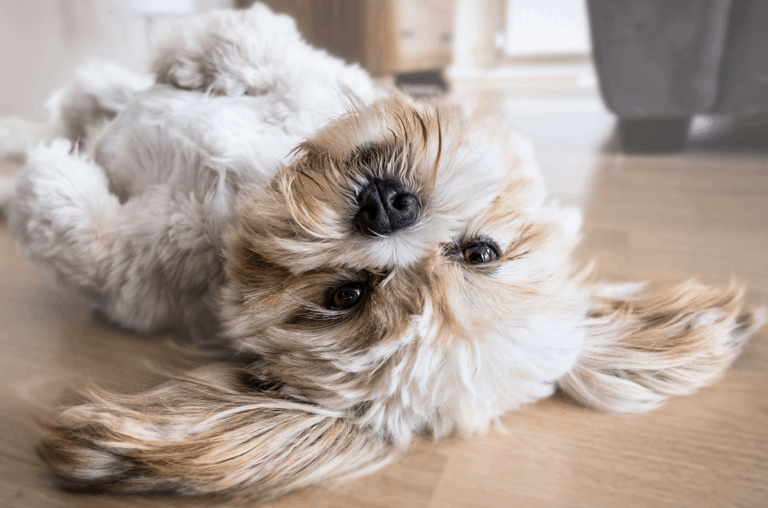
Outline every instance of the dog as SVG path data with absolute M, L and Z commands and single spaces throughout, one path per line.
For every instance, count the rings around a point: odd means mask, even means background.
M 333 478 L 361 474 L 384 465 L 420 436 L 469 436 L 484 432 L 503 414 L 561 390 L 579 402 L 601 410 L 637 412 L 652 409 L 673 396 L 690 394 L 721 376 L 766 318 L 765 309 L 746 309 L 741 286 L 710 287 L 692 281 L 651 292 L 642 284 L 595 284 L 574 259 L 581 223 L 579 213 L 549 200 L 529 143 L 501 124 L 467 117 L 457 108 L 442 102 L 416 102 L 396 92 L 378 89 L 366 73 L 304 43 L 291 20 L 258 4 L 246 11 L 217 12 L 193 19 L 157 52 L 154 81 L 102 64 L 89 67 L 54 102 L 55 117 L 48 124 L 24 130 L 23 136 L 44 141 L 26 153 L 26 163 L 4 204 L 13 235 L 24 254 L 63 283 L 87 295 L 110 319 L 132 329 L 153 331 L 176 322 L 236 347 L 249 363 L 218 362 L 169 379 L 156 388 L 133 396 L 93 390 L 80 402 L 60 409 L 44 422 L 40 456 L 65 488 L 124 493 L 212 494 L 246 488 L 262 500 Z

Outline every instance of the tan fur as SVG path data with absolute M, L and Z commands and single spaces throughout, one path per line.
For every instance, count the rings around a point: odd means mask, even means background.
M 334 413 L 313 405 L 284 400 L 267 391 L 256 391 L 249 387 L 249 371 L 225 365 L 213 365 L 177 378 L 151 391 L 137 396 L 120 395 L 98 390 L 89 392 L 85 403 L 66 409 L 43 423 L 45 437 L 38 454 L 69 487 L 132 493 L 169 493 L 185 495 L 225 492 L 237 487 L 257 485 L 256 498 L 264 500 L 324 479 L 341 476 L 384 463 L 391 453 L 391 445 L 371 434 L 366 434 Z
M 45 424 L 41 456 L 66 486 L 120 492 L 216 493 L 249 486 L 259 498 L 269 498 L 335 476 L 358 473 L 381 465 L 420 434 L 466 436 L 485 431 L 502 413 L 551 394 L 557 385 L 583 403 L 604 409 L 626 411 L 648 410 L 674 395 L 689 394 L 721 375 L 762 321 L 743 307 L 743 293 L 735 287 L 720 289 L 689 283 L 644 297 L 638 289 L 615 286 L 590 287 L 570 256 L 579 239 L 579 217 L 548 202 L 527 144 L 501 127 L 467 122 L 451 107 L 417 104 L 398 96 L 366 106 L 359 105 L 297 148 L 293 162 L 279 171 L 270 184 L 241 195 L 235 220 L 224 237 L 227 281 L 219 300 L 226 336 L 246 354 L 257 358 L 245 368 L 222 364 L 175 379 L 148 393 L 132 396 L 93 392 L 85 403 L 64 409 Z M 388 237 L 364 237 L 354 229 L 355 195 L 371 176 L 401 180 L 421 198 L 422 212 L 415 224 Z M 363 303 L 347 312 L 323 307 L 328 290 L 350 280 L 366 280 L 369 288 Z M 462 246 L 479 240 L 497 243 L 500 259 L 487 265 L 469 265 L 461 259 Z
M 750 336 L 766 322 L 765 308 L 755 312 L 744 310 L 744 288 L 735 284 L 725 288 L 708 287 L 692 280 L 674 287 L 649 294 L 638 293 L 623 298 L 594 294 L 586 325 L 589 330 L 587 342 L 576 367 L 558 382 L 560 387 L 580 402 L 600 409 L 618 411 L 646 411 L 659 405 L 670 397 L 691 394 L 721 376 L 725 370 L 743 351 Z

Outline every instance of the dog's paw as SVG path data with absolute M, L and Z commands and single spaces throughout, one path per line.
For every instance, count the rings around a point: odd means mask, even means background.
M 23 253 L 44 270 L 52 272 L 61 282 L 78 287 L 92 287 L 96 280 L 99 260 L 108 254 L 102 247 L 105 234 L 109 231 L 110 224 L 119 211 L 119 200 L 109 193 L 106 177 L 94 162 L 71 151 L 73 146 L 68 140 L 58 139 L 49 146 L 39 146 L 30 150 L 26 164 L 19 174 L 9 218 L 11 233 Z
M 36 227 L 42 223 L 61 229 L 72 231 L 81 230 L 99 220 L 106 220 L 115 212 L 119 205 L 117 198 L 109 193 L 107 179 L 103 171 L 89 158 L 78 154 L 73 149 L 72 143 L 64 139 L 57 139 L 48 146 L 40 145 L 29 150 L 26 164 L 20 173 L 16 193 L 17 207 L 23 209 Z
M 299 60 L 306 55 L 307 47 L 298 32 L 294 20 L 287 15 L 275 13 L 264 4 L 258 3 L 245 10 L 222 10 L 183 20 L 177 29 L 160 40 L 152 63 L 157 83 L 169 85 L 183 89 L 228 96 L 257 95 L 273 89 L 280 80 L 281 71 L 286 62 Z

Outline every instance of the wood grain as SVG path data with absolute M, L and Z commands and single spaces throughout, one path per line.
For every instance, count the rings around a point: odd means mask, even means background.
M 347 507 L 617 507 L 768 507 L 768 334 L 763 329 L 723 380 L 693 396 L 677 399 L 651 413 L 635 415 L 608 414 L 584 409 L 558 395 L 503 418 L 505 430 L 472 439 L 420 443 L 394 464 L 371 476 L 310 489 L 272 503 L 273 507 L 311 506 L 316 508 Z M 682 155 L 631 157 L 605 152 L 611 119 L 600 107 L 584 107 L 583 99 L 550 90 L 543 100 L 542 90 L 490 90 L 486 87 L 464 92 L 488 110 L 495 110 L 532 137 L 540 151 L 546 178 L 554 185 L 572 178 L 573 185 L 559 187 L 559 196 L 584 208 L 587 216 L 582 257 L 596 259 L 601 276 L 614 280 L 658 279 L 671 281 L 697 276 L 709 282 L 726 282 L 732 275 L 749 284 L 749 302 L 768 304 L 768 153 L 696 149 Z M 16 252 L 5 225 L 0 225 L 0 442 L 0 507 L 85 507 L 251 506 L 247 493 L 227 500 L 86 496 L 56 491 L 34 453 L 36 439 L 33 420 L 42 408 L 60 398 L 64 384 L 91 381 L 126 387 L 135 386 L 146 361 L 163 362 L 175 353 L 161 338 L 138 337 L 110 328 L 92 314 L 86 302 L 44 278 Z M 535 108 L 536 100 L 552 101 L 563 106 Z M 10 173 L 16 166 L 6 162 L 0 170 Z M 582 140 L 586 129 L 600 134 Z M 589 104 L 600 104 L 594 91 Z M 525 111 L 508 105 L 526 103 Z M 551 129 L 536 129 L 549 121 Z

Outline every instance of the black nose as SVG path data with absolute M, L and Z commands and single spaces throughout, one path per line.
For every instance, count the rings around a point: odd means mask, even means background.
M 399 181 L 375 179 L 361 191 L 357 198 L 359 210 L 355 218 L 356 225 L 360 231 L 367 235 L 387 235 L 411 225 L 418 217 L 420 210 L 420 203 L 417 197 L 406 189 Z

